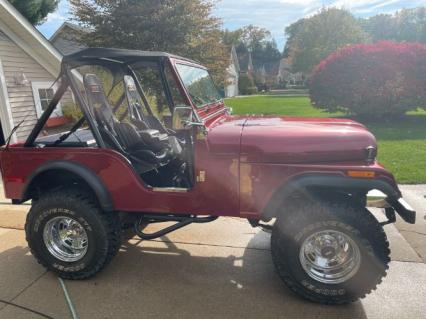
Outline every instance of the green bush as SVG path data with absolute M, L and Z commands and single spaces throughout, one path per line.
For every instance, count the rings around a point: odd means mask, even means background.
M 252 77 L 250 75 L 246 74 L 241 74 L 239 78 L 238 87 L 239 87 L 239 91 L 241 95 L 249 95 L 257 92 L 257 89 L 254 83 L 254 81 Z M 256 90 L 256 92 L 254 92 L 254 87 Z
M 258 88 L 255 86 L 251 86 L 253 87 L 249 87 L 247 90 L 248 93 L 246 94 L 250 95 L 257 94 L 258 92 Z
M 62 106 L 62 112 L 64 116 L 69 118 L 73 120 L 74 121 L 78 121 L 82 116 L 83 118 L 83 113 L 78 105 L 77 105 L 73 103 L 68 103 Z

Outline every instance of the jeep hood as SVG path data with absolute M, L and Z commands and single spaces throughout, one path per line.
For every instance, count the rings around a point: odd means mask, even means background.
M 240 153 L 242 162 L 263 163 L 296 163 L 357 161 L 366 159 L 366 147 L 376 147 L 376 139 L 362 124 L 346 119 L 301 118 L 287 117 L 250 117 L 245 120 L 242 131 Z

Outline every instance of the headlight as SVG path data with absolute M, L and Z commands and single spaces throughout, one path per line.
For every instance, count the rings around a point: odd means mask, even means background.
M 377 147 L 373 146 L 370 146 L 366 148 L 365 151 L 366 160 L 369 162 L 374 162 L 377 156 Z

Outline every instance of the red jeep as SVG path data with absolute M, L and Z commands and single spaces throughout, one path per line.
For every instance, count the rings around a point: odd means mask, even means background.
M 1 171 L 7 197 L 16 205 L 32 199 L 32 206 L 26 221 L 26 237 L 33 255 L 48 269 L 67 279 L 83 279 L 93 276 L 105 267 L 119 250 L 123 231 L 130 228 L 143 239 L 157 238 L 192 223 L 210 222 L 221 216 L 233 216 L 247 219 L 252 226 L 271 230 L 272 257 L 279 275 L 291 290 L 312 301 L 331 304 L 347 303 L 365 296 L 380 283 L 388 268 L 390 249 L 382 225 L 394 222 L 396 212 L 408 223 L 415 223 L 415 212 L 403 199 L 393 176 L 376 161 L 377 148 L 374 136 L 362 125 L 351 120 L 250 116 L 233 116 L 225 105 L 206 68 L 191 60 L 164 53 L 93 48 L 63 58 L 58 90 L 25 142 L 6 146 L 1 151 Z M 71 90 L 81 116 L 66 132 L 46 135 L 45 124 L 64 95 L 70 95 Z M 367 192 L 377 189 L 387 196 L 381 203 L 388 221 L 380 223 L 367 209 Z M 174 221 L 171 225 L 150 234 L 145 230 L 148 224 Z

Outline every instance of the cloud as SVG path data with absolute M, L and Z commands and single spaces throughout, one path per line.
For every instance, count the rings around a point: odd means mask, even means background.
M 250 24 L 257 25 L 269 29 L 279 43 L 284 43 L 284 27 L 304 16 L 304 10 L 307 5 L 301 5 L 299 1 L 291 0 L 276 1 L 276 0 L 257 1 L 253 0 L 222 0 L 217 6 L 214 13 L 223 19 L 224 27 L 231 29 L 235 29 Z M 299 0 L 304 3 L 311 2 L 316 2 L 316 0 Z
M 312 15 L 324 6 L 333 6 L 341 8 L 346 8 L 359 17 L 366 17 L 381 13 L 387 13 L 394 12 L 403 8 L 410 8 L 425 5 L 425 0 L 222 0 L 217 3 L 214 12 L 215 15 L 223 19 L 223 23 L 224 27 L 232 30 L 250 24 L 252 24 L 269 29 L 281 49 L 285 43 L 284 28 L 301 18 Z M 47 37 L 50 37 L 63 22 L 70 18 L 68 0 L 61 0 L 59 7 L 57 12 L 49 14 L 45 23 L 37 28 Z
M 261 26 L 270 30 L 273 36 L 277 41 L 280 49 L 285 44 L 284 28 L 301 18 L 312 15 L 324 6 L 331 7 L 345 8 L 351 11 L 355 15 L 359 17 L 368 17 L 377 14 L 394 12 L 403 8 L 410 8 L 425 5 L 424 0 L 263 0 L 223 0 L 218 2 L 215 10 L 215 14 L 223 19 L 224 27 L 231 29 L 235 29 L 250 24 Z
M 66 17 L 61 15 L 58 13 L 55 12 L 53 13 L 48 14 L 47 19 L 45 23 L 50 24 L 52 24 L 65 21 L 66 19 Z
M 58 6 L 58 10 L 52 13 L 49 13 L 47 17 L 45 22 L 41 25 L 37 27 L 38 30 L 47 38 L 48 38 L 59 28 L 61 24 L 70 18 L 69 9 L 69 5 L 67 0 L 61 0 Z

